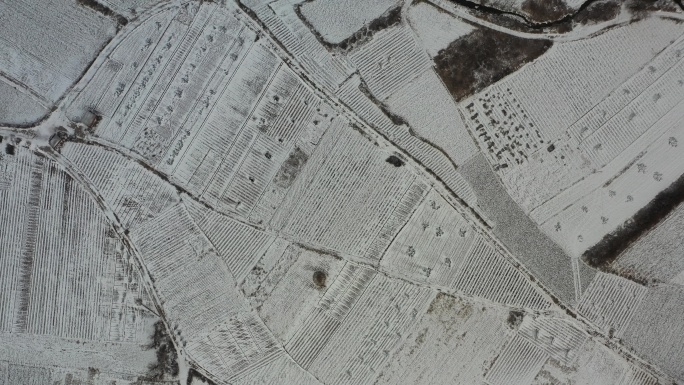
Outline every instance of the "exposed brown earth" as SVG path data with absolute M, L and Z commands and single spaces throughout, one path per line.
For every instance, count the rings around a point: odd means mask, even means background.
M 490 29 L 478 28 L 473 32 L 451 43 L 444 49 L 440 50 L 438 54 L 434 59 L 436 70 L 455 100 L 459 101 L 500 80 L 545 53 L 552 45 L 552 41 L 540 39 L 536 40 L 518 37 Z

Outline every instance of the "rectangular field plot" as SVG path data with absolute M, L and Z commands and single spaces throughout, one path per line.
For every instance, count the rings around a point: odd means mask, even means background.
M 684 347 L 680 342 L 680 337 L 684 332 L 684 311 L 681 305 L 684 300 L 684 287 L 680 285 L 673 285 L 666 284 L 649 287 L 642 299 L 641 304 L 635 310 L 631 321 L 622 334 L 622 339 L 626 345 L 630 347 L 643 357 L 656 364 L 666 373 L 678 379 L 684 378 L 684 367 L 680 366 L 681 358 L 684 353 Z
M 154 175 L 155 174 L 138 163 L 115 152 L 99 146 L 73 143 L 66 143 L 62 150 L 62 154 L 71 161 L 84 175 L 92 186 L 117 214 L 119 220 L 125 228 L 133 228 L 144 221 L 157 215 L 166 208 L 178 202 L 179 197 L 175 188 Z
M 22 90 L 15 84 L 0 77 L 0 117 L 1 115 L 0 123 L 7 125 L 29 125 L 39 120 L 50 111 L 44 101 L 28 92 Z
M 281 253 L 273 254 L 267 253 L 252 270 L 242 286 L 243 291 L 252 305 L 272 332 L 282 343 L 286 343 L 308 318 L 326 294 L 329 286 L 336 280 L 346 262 L 329 255 L 321 254 L 291 245 Z
M 380 266 L 386 271 L 411 280 L 436 286 L 448 292 L 460 292 L 515 306 L 537 309 L 547 308 L 550 304 L 546 298 L 491 245 L 487 239 L 477 232 L 467 220 L 434 191 L 430 190 L 401 231 L 396 236 L 381 261 Z
M 304 2 L 301 8 L 301 13 L 317 32 L 329 43 L 336 44 L 341 42 L 349 37 L 359 30 L 372 20 L 380 16 L 393 7 L 397 6 L 401 3 L 396 0 L 384 0 L 368 2 L 361 0 L 346 0 L 342 1 L 334 0 L 318 0 L 310 2 Z
M 609 274 L 599 273 L 593 280 L 584 294 L 578 307 L 578 311 L 602 329 L 620 338 L 637 312 L 640 304 L 647 292 L 646 288 L 629 280 Z
M 376 368 L 387 362 L 392 352 L 397 348 L 416 322 L 416 315 L 424 312 L 434 294 L 431 290 L 388 278 L 382 275 L 376 275 L 368 283 L 345 317 L 339 320 L 330 317 L 324 312 L 315 312 L 306 322 L 302 329 L 307 332 L 293 338 L 308 338 L 307 345 L 295 348 L 298 353 L 292 355 L 301 359 L 301 364 L 319 379 L 331 384 L 366 383 L 377 377 Z M 317 326 L 312 329 L 308 329 L 309 324 Z M 317 336 L 324 337 L 319 341 L 315 341 Z M 341 273 L 338 280 L 344 277 Z
M 284 222 L 283 232 L 297 239 L 360 257 L 365 256 L 373 239 L 367 236 L 379 233 L 417 176 L 404 166 L 394 166 L 387 161 L 392 153 L 380 150 L 372 143 L 347 125 L 343 120 L 328 131 L 293 186 L 290 194 L 279 211 L 283 216 L 289 213 Z
M 381 266 L 389 271 L 417 281 L 428 282 L 446 287 L 452 286 L 474 240 L 478 239 L 478 235 L 464 217 L 456 211 L 438 194 L 434 190 L 430 189 L 417 208 L 410 219 L 395 238 L 381 261 Z
M 628 221 L 637 211 L 648 204 L 661 191 L 667 188 L 684 173 L 684 158 L 680 155 L 683 147 L 679 144 L 684 132 L 680 125 L 683 103 L 679 101 L 679 106 L 673 109 L 655 123 L 635 142 L 603 169 L 604 173 L 599 174 L 594 178 L 587 178 L 532 212 L 531 218 L 539 223 L 542 230 L 572 255 L 577 256 Z
M 274 239 L 274 235 L 256 229 L 207 208 L 189 197 L 185 196 L 183 202 L 193 220 L 206 236 L 218 254 L 225 262 L 238 283 L 242 282 L 248 273 L 266 251 Z
M 10 333 L 0 333 L 3 343 L 0 347 L 0 385 L 7 385 L 24 384 L 24 382 L 3 382 L 6 378 L 7 372 L 3 373 L 3 363 L 5 366 L 4 370 L 33 371 L 26 368 L 34 368 L 47 373 L 52 380 L 48 385 L 53 385 L 59 380 L 65 380 L 70 372 L 74 379 L 87 378 L 91 368 L 97 368 L 100 374 L 98 379 L 103 380 L 95 384 L 109 385 L 113 379 L 134 381 L 138 377 L 146 375 L 149 371 L 149 365 L 154 364 L 156 360 L 156 350 L 149 348 L 147 338 L 140 340 L 137 344 L 112 342 L 65 339 L 51 336 Z
M 542 57 L 491 87 L 461 103 L 467 125 L 480 144 L 490 156 L 490 161 L 497 171 L 514 201 L 528 214 L 554 198 L 560 209 L 572 202 L 557 197 L 572 191 L 586 191 L 574 188 L 581 178 L 602 179 L 595 187 L 606 182 L 609 173 L 616 172 L 641 151 L 631 152 L 631 157 L 614 171 L 595 173 L 623 151 L 630 151 L 628 147 L 682 97 L 676 87 L 682 71 L 677 70 L 682 31 L 673 23 L 646 19 L 621 28 L 617 28 L 588 39 L 556 44 Z M 636 43 L 647 35 L 652 43 L 649 47 Z M 587 65 L 592 69 L 591 73 L 586 72 Z
M 403 383 L 451 383 L 460 384 L 481 383 L 486 370 L 503 348 L 511 333 L 506 327 L 507 311 L 483 306 L 479 303 L 466 301 L 443 294 L 438 294 L 424 313 L 418 315 L 418 320 L 400 346 L 384 366 L 380 367 L 376 384 L 389 385 Z
M 506 346 L 485 376 L 485 382 L 490 385 L 504 385 L 512 383 L 523 384 L 529 383 L 533 380 L 548 358 L 547 354 L 525 339 L 516 335 Z
M 33 92 L 52 102 L 56 102 L 71 85 L 76 82 L 102 48 L 116 33 L 116 21 L 79 4 L 75 1 L 59 0 L 2 0 L 0 6 L 0 70 L 12 79 L 25 85 Z M 35 28 L 30 28 L 26 26 L 40 26 Z
M 398 91 L 424 71 L 430 69 L 431 62 L 425 53 L 420 49 L 409 27 L 400 26 L 379 32 L 369 43 L 350 53 L 350 59 L 368 85 L 369 89 L 378 100 L 384 101 Z
M 405 119 L 411 127 L 414 135 L 436 147 L 448 155 L 452 162 L 458 165 L 463 163 L 478 151 L 476 145 L 470 136 L 451 96 L 446 89 L 433 69 L 428 69 L 421 72 L 418 77 L 409 82 L 405 82 L 403 88 L 388 98 L 387 105 L 393 112 Z

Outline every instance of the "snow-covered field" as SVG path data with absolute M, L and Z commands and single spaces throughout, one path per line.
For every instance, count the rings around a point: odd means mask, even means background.
M 421 45 L 429 55 L 431 57 L 436 56 L 438 52 L 459 38 L 466 35 L 474 30 L 473 26 L 461 20 L 446 14 L 436 7 L 427 2 L 420 2 L 409 8 L 407 16 L 407 20 L 409 25 L 415 32 L 420 41 Z
M 393 8 L 401 5 L 401 2 L 397 0 L 377 0 L 373 1 L 357 0 L 314 0 L 303 2 L 300 9 L 301 13 L 317 32 L 322 36 L 324 40 L 332 44 L 337 44 L 348 38 L 356 32 Z
M 677 143 L 679 114 L 677 106 L 684 95 L 678 82 L 682 76 L 680 54 L 682 32 L 677 24 L 652 18 L 607 32 L 594 38 L 558 44 L 540 59 L 481 93 L 460 103 L 469 127 L 483 147 L 511 196 L 544 231 L 570 254 L 576 256 L 621 225 L 681 174 Z M 484 114 L 489 117 L 480 130 L 475 125 Z M 644 38 L 649 33 L 649 45 L 632 43 Z M 583 62 L 592 63 L 588 74 Z M 620 54 L 625 60 L 610 60 Z M 517 130 L 519 125 L 529 132 Z
M 35 0 L 17 1 L 3 0 L 0 4 L 0 76 L 4 78 L 2 82 L 9 81 L 21 86 L 23 93 L 30 94 L 51 105 L 59 100 L 72 84 L 76 82 L 99 53 L 101 49 L 116 33 L 116 21 L 80 5 L 76 1 L 60 0 Z M 35 101 L 26 103 L 25 112 L 14 112 L 18 116 L 5 121 L 4 116 L 0 122 L 11 125 L 24 116 L 36 117 Z M 11 98 L 4 91 L 2 99 Z
M 178 1 L 0 0 L 0 217 L 0 385 L 429 384 L 669 384 L 683 381 L 684 287 L 680 184 L 683 172 L 684 30 L 675 11 L 646 9 L 586 27 L 571 15 L 584 4 L 580 0 L 541 5 L 536 1 L 496 1 L 474 10 L 471 3 L 313 0 Z M 552 33 L 528 23 L 526 33 L 516 28 L 491 7 L 551 23 L 569 14 L 569 29 Z M 453 61 L 447 75 L 439 64 L 447 47 L 498 53 L 477 63 Z M 455 94 L 453 82 L 477 82 L 470 95 Z M 486 79 L 474 79 L 462 70 L 500 71 Z M 512 44 L 486 46 L 494 36 Z M 448 52 L 465 61 L 469 52 Z
M 26 91 L 20 88 L 20 86 L 13 83 L 4 78 L 0 78 L 0 116 L 3 116 L 2 123 L 15 126 L 30 125 L 38 121 L 46 115 L 49 111 L 48 104 Z
M 661 282 L 670 282 L 684 285 L 684 280 L 677 281 L 684 271 L 684 261 L 681 257 L 683 253 L 680 236 L 684 231 L 684 206 L 680 205 L 672 214 L 620 256 L 616 259 L 615 268 L 622 271 L 630 272 L 643 279 Z

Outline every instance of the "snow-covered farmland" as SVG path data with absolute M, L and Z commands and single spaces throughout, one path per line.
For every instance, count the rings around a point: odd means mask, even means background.
M 429 191 L 409 221 L 390 246 L 381 262 L 381 266 L 397 275 L 406 277 L 414 281 L 428 283 L 448 292 L 461 292 L 517 307 L 544 310 L 550 306 L 548 299 L 534 288 L 491 244 L 489 240 L 481 235 L 464 217 L 453 209 L 446 201 L 433 191 Z M 491 284 L 494 280 L 501 284 Z
M 156 360 L 155 349 L 148 347 L 158 316 L 130 253 L 100 210 L 97 203 L 80 184 L 56 162 L 21 147 L 8 151 L 5 143 L 1 164 L 3 177 L 0 185 L 2 246 L 0 253 L 1 314 L 0 319 L 0 378 L 4 384 L 24 384 L 37 376 L 49 381 L 94 377 L 89 368 L 99 368 L 98 378 L 102 380 L 132 381 L 146 376 Z
M 680 101 L 683 95 L 679 82 L 682 76 L 680 55 L 682 31 L 676 24 L 651 18 L 622 27 L 613 29 L 593 38 L 557 44 L 538 60 L 481 93 L 460 103 L 467 125 L 488 157 L 512 198 L 540 227 L 570 255 L 577 256 L 623 224 L 681 174 L 677 143 Z M 593 62 L 591 76 L 587 75 L 584 63 Z M 649 35 L 650 45 L 634 44 Z
M 314 0 L 303 2 L 300 7 L 301 14 L 322 37 L 327 42 L 333 44 L 337 44 L 348 38 L 365 26 L 387 13 L 395 7 L 401 6 L 401 2 L 397 0 L 378 0 L 374 1 L 354 0 Z
M 2 123 L 14 126 L 24 126 L 33 124 L 39 120 L 49 112 L 48 104 L 20 87 L 4 78 L 0 78 L 0 116 L 2 116 Z
M 641 305 L 635 312 L 633 319 L 625 330 L 623 336 L 625 343 L 646 359 L 656 364 L 664 371 L 675 378 L 682 378 L 684 369 L 680 364 L 684 348 L 680 342 L 684 333 L 684 312 L 681 306 L 681 302 L 684 298 L 684 291 L 682 286 L 664 284 L 650 287 L 641 301 Z
M 428 2 L 420 2 L 410 7 L 408 11 L 407 18 L 409 25 L 414 31 L 419 39 L 422 46 L 431 58 L 436 56 L 439 51 L 447 46 L 452 42 L 474 30 L 473 26 L 442 11 Z
M 611 1 L 495 1 L 476 8 L 471 2 L 423 1 L 332 2 L 327 0 L 161 1 L 64 0 L 0 2 L 4 23 L 0 33 L 0 85 L 0 143 L 0 385 L 303 384 L 666 384 L 684 380 L 681 362 L 683 268 L 679 262 L 679 213 L 681 174 L 682 38 L 681 15 L 657 1 L 647 7 L 628 2 L 617 11 Z M 15 31 L 19 22 L 36 28 Z M 655 206 L 657 216 L 643 216 Z
M 378 384 L 415 383 L 437 383 L 450 382 L 467 384 L 481 381 L 488 367 L 495 359 L 512 333 L 507 327 L 506 320 L 508 313 L 505 309 L 483 307 L 480 303 L 438 294 L 431 302 L 425 312 L 421 314 L 413 333 L 407 336 L 391 361 L 386 364 L 378 380 Z
M 578 255 L 629 219 L 640 209 L 649 203 L 661 191 L 677 180 L 684 171 L 684 161 L 678 141 L 683 135 L 681 124 L 681 107 L 672 107 L 662 118 L 655 120 L 651 126 L 622 152 L 595 177 L 587 177 L 531 213 L 531 217 L 539 223 L 544 232 L 563 246 L 565 250 L 574 255 Z M 607 152 L 611 148 L 606 144 Z M 581 197 L 578 191 L 583 191 Z M 627 133 L 619 136 L 626 137 Z
M 657 77 L 648 66 L 652 60 L 658 62 L 670 52 L 673 56 L 678 49 L 668 50 L 659 55 L 660 51 L 673 44 L 682 31 L 674 22 L 647 19 L 622 27 L 613 29 L 593 38 L 556 44 L 542 57 L 478 95 L 461 103 L 465 116 L 470 117 L 466 107 L 474 102 L 474 108 L 491 109 L 493 120 L 503 123 L 491 125 L 494 130 L 502 127 L 510 120 L 509 116 L 527 119 L 534 129 L 519 145 L 506 137 L 500 138 L 510 147 L 517 147 L 527 154 L 524 165 L 499 160 L 492 151 L 486 151 L 494 165 L 507 164 L 499 172 L 511 195 L 528 213 L 591 172 L 592 168 L 599 168 L 603 165 L 586 164 L 584 152 L 576 150 L 577 142 L 572 142 L 566 133 L 574 128 L 580 132 L 587 124 L 575 125 L 579 120 L 599 119 L 597 127 L 621 110 L 623 106 L 641 94 Z M 672 58 L 652 68 L 663 73 L 675 62 Z M 501 100 L 492 101 L 485 107 L 486 95 L 500 95 Z M 478 125 L 469 118 L 466 123 L 473 132 Z M 476 136 L 483 147 L 487 148 L 486 136 Z M 649 44 L 637 44 L 642 39 L 648 39 Z M 623 90 L 632 83 L 636 88 Z M 494 132 L 487 130 L 488 136 L 494 136 Z M 532 145 L 537 142 L 537 149 Z
M 676 210 L 653 230 L 637 241 L 633 246 L 618 257 L 614 266 L 617 270 L 648 281 L 669 282 L 674 282 L 678 276 L 684 272 L 683 245 L 681 235 L 684 231 L 683 215 L 684 211 L 684 206 L 680 205 Z M 680 285 L 684 283 L 679 281 Z
M 0 76 L 20 85 L 27 92 L 32 93 L 50 103 L 56 103 L 72 84 L 76 82 L 102 48 L 116 34 L 117 22 L 113 18 L 107 17 L 74 1 L 62 0 L 29 0 L 19 1 L 3 0 L 0 4 Z
M 405 161 L 390 152 L 381 151 L 344 121 L 333 125 L 321 140 L 315 153 L 309 159 L 273 218 L 271 225 L 301 242 L 370 260 L 373 264 L 380 256 L 376 249 L 389 241 L 398 228 L 393 222 L 396 218 L 400 223 L 406 220 L 407 214 L 417 202 L 413 195 L 416 184 L 422 184 L 417 175 L 403 165 Z M 376 247 L 375 237 L 380 237 L 381 245 Z
M 413 135 L 425 140 L 448 155 L 452 162 L 459 164 L 466 160 L 475 153 L 475 146 L 467 131 L 451 97 L 431 67 L 431 62 L 419 45 L 411 29 L 405 26 L 399 26 L 377 33 L 370 42 L 349 54 L 351 62 L 358 70 L 373 96 L 398 118 L 404 120 L 413 130 Z

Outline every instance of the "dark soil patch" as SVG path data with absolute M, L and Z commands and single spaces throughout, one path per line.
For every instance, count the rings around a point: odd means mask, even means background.
M 642 236 L 646 234 L 666 217 L 680 204 L 684 201 L 684 174 L 668 187 L 656 195 L 654 199 L 641 209 L 630 219 L 624 223 L 615 231 L 603 237 L 601 241 L 584 252 L 582 258 L 589 266 L 606 269 L 617 257 Z
M 396 167 L 400 167 L 404 165 L 404 161 L 398 157 L 394 155 L 390 155 L 386 160 L 386 162 Z
M 548 40 L 536 40 L 521 38 L 489 29 L 479 28 L 473 32 L 451 43 L 444 49 L 440 50 L 434 60 L 437 72 L 455 99 L 459 101 L 496 82 L 519 69 L 525 64 L 532 61 L 543 54 L 552 46 L 552 42 Z
M 523 311 L 517 310 L 511 310 L 507 319 L 507 325 L 512 329 L 518 329 L 519 326 L 522 322 L 524 315 Z
M 156 350 L 157 361 L 149 366 L 149 372 L 145 379 L 148 380 L 159 381 L 177 377 L 179 372 L 177 352 L 163 322 L 158 320 L 154 325 L 154 333 L 152 336 L 152 341 L 147 347 Z
M 294 181 L 304 166 L 308 159 L 308 155 L 302 151 L 299 147 L 295 147 L 277 173 L 274 182 L 277 186 L 284 188 L 288 188 Z
M 319 288 L 322 288 L 326 286 L 326 283 L 327 275 L 325 272 L 321 271 L 315 271 L 313 275 L 313 281 L 315 285 Z
M 625 8 L 636 18 L 638 19 L 646 17 L 649 13 L 657 11 L 667 11 L 672 12 L 681 11 L 680 5 L 676 1 L 670 0 L 625 0 Z
M 581 10 L 576 16 L 574 20 L 578 23 L 583 25 L 603 22 L 611 20 L 619 14 L 621 7 L 621 2 L 617 0 L 608 0 L 606 1 L 601 1 L 590 4 L 586 8 Z
M 560 20 L 569 15 L 573 14 L 575 12 L 570 8 L 569 8 L 563 0 L 527 0 L 522 3 L 521 9 L 527 16 L 529 20 L 535 23 L 546 23 Z
M 639 284 L 646 286 L 650 283 L 656 283 L 655 278 L 649 282 L 649 279 L 643 276 L 642 273 L 632 269 L 609 269 L 609 272 L 627 279 Z

